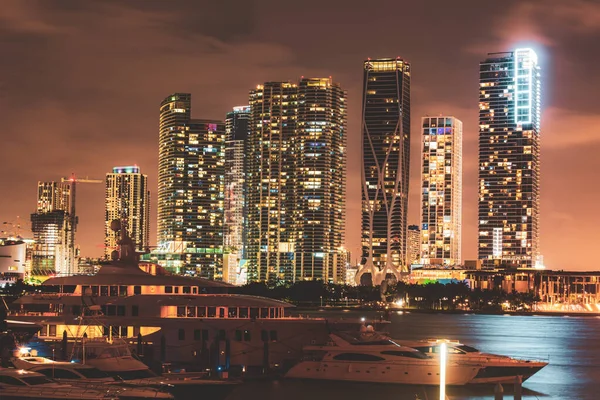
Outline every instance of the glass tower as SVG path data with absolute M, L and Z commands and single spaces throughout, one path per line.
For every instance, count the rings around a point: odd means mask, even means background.
M 176 93 L 164 99 L 160 106 L 159 131 L 159 177 L 158 200 L 158 236 L 160 251 L 170 255 L 163 258 L 173 260 L 173 253 L 179 257 L 179 263 L 172 262 L 168 265 L 175 271 L 210 279 L 222 279 L 224 188 L 224 161 L 225 129 L 223 121 L 200 119 L 191 119 L 191 95 L 186 93 Z
M 462 122 L 454 117 L 441 116 L 422 118 L 422 192 L 421 213 L 421 263 L 426 264 L 452 266 L 461 264 L 462 188 Z
M 370 284 L 377 284 L 390 275 L 400 278 L 400 272 L 405 271 L 409 173 L 410 139 L 410 64 L 400 58 L 390 59 L 365 60 L 364 66 L 362 120 L 362 160 L 363 164 L 362 177 L 362 252 L 361 268 L 356 277 L 357 283 Z
M 536 53 L 530 49 L 518 49 L 512 52 L 490 54 L 486 60 L 480 63 L 479 126 L 479 239 L 478 254 L 485 267 L 513 266 L 534 268 L 540 259 L 539 246 L 540 124 L 540 70 Z
M 296 155 L 293 149 L 297 130 L 298 85 L 287 82 L 266 82 L 250 92 L 249 103 L 251 108 L 250 133 L 247 142 L 247 167 L 246 176 L 248 211 L 248 231 L 247 248 L 249 281 L 281 281 L 292 282 L 294 278 L 295 229 L 294 200 Z
M 225 214 L 224 223 L 225 231 L 224 242 L 225 250 L 224 275 L 223 279 L 228 283 L 237 284 L 244 284 L 247 278 L 244 266 L 245 260 L 245 252 L 247 209 L 245 199 L 245 145 L 249 129 L 250 107 L 246 106 L 234 107 L 232 111 L 227 114 L 225 121 L 226 140 L 225 151 Z
M 345 253 L 343 249 L 345 228 L 346 148 L 346 94 L 338 84 L 333 82 L 331 78 L 304 78 L 299 81 L 298 90 L 297 133 L 295 139 L 296 169 L 295 174 L 296 188 L 294 192 L 297 221 L 296 262 L 295 280 L 308 280 L 317 279 L 333 282 L 345 282 Z
M 136 166 L 114 167 L 111 173 L 106 174 L 105 221 L 105 257 L 110 258 L 112 251 L 117 250 L 118 234 L 110 229 L 111 222 L 116 219 L 125 220 L 128 234 L 134 242 L 136 251 L 145 252 L 149 245 L 149 209 L 150 195 L 148 189 L 147 176 L 140 173 L 140 168 Z
M 345 228 L 346 116 L 346 92 L 330 78 L 302 78 L 298 84 L 285 82 L 269 82 L 259 86 L 250 93 L 251 116 L 250 133 L 247 143 L 247 176 L 248 236 L 247 248 L 249 280 L 268 281 L 280 280 L 288 282 L 317 279 L 332 282 L 343 282 L 345 278 L 345 252 L 343 248 Z

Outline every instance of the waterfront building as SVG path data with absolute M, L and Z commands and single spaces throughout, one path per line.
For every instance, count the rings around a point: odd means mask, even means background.
M 386 278 L 394 277 L 399 280 L 402 272 L 406 272 L 406 248 L 409 172 L 410 140 L 410 64 L 401 58 L 369 60 L 364 61 L 362 115 L 362 245 L 363 251 L 360 270 L 356 277 L 357 283 L 370 284 L 378 284 Z
M 110 258 L 111 252 L 117 249 L 119 237 L 111 228 L 111 222 L 116 219 L 120 220 L 125 223 L 129 235 L 135 243 L 135 250 L 140 253 L 146 251 L 149 245 L 150 195 L 148 188 L 147 175 L 141 174 L 139 166 L 126 166 L 124 167 L 114 167 L 111 173 L 106 173 L 105 220 L 105 257 Z
M 246 283 L 246 258 L 245 253 L 247 210 L 245 198 L 245 147 L 249 129 L 250 106 L 240 106 L 227 113 L 225 121 L 225 132 L 226 136 L 225 149 L 225 197 L 224 226 L 225 230 L 224 239 L 224 259 L 223 280 L 228 283 L 242 285 Z
M 191 93 L 175 93 L 162 100 L 160 107 L 159 130 L 159 146 L 158 228 L 159 254 L 168 259 L 177 261 L 170 271 L 213 279 L 222 279 L 223 245 L 224 175 L 224 160 L 225 130 L 223 121 L 191 118 Z
M 450 266 L 461 264 L 462 194 L 462 122 L 454 117 L 446 116 L 438 117 L 426 117 L 422 119 L 422 155 L 421 226 L 421 262 L 426 265 L 430 264 Z
M 294 211 L 294 190 L 295 154 L 293 150 L 293 144 L 297 131 L 297 102 L 298 94 L 297 85 L 289 82 L 266 82 L 250 92 L 249 103 L 251 108 L 250 133 L 247 142 L 247 176 L 248 228 L 247 248 L 249 281 L 277 281 L 294 282 L 294 265 L 296 222 Z
M 407 229 L 407 259 L 406 264 L 409 266 L 415 264 L 421 264 L 421 233 L 418 225 L 409 225 Z
M 12 283 L 25 278 L 26 269 L 27 245 L 24 241 L 19 238 L 0 238 L 0 285 L 4 285 L 7 283 Z
M 294 146 L 296 156 L 294 201 L 297 226 L 295 280 L 308 280 L 319 279 L 328 282 L 344 282 L 345 276 L 346 252 L 343 247 L 345 230 L 346 186 L 346 150 L 347 142 L 346 123 L 347 115 L 346 92 L 330 78 L 302 78 L 298 85 L 297 131 Z
M 32 253 L 32 275 L 36 276 L 61 275 L 69 275 L 76 272 L 76 251 L 74 242 L 77 219 L 74 214 L 74 200 L 72 196 L 73 183 L 69 181 L 63 182 L 38 182 L 38 192 L 36 213 L 31 214 L 31 226 L 34 242 Z
M 539 242 L 540 132 L 540 69 L 536 53 L 530 49 L 518 49 L 511 52 L 489 54 L 488 58 L 480 63 L 479 128 L 479 198 L 478 211 L 479 229 L 478 258 L 482 260 L 485 268 L 505 265 L 514 265 L 522 267 L 534 267 L 540 264 Z
M 346 95 L 342 88 L 330 78 L 302 78 L 298 84 L 287 82 L 266 82 L 250 92 L 251 117 L 250 134 L 247 143 L 247 175 L 248 235 L 247 247 L 248 265 L 248 279 L 254 281 L 287 281 L 320 279 L 331 282 L 343 282 L 345 261 L 343 248 L 345 212 Z

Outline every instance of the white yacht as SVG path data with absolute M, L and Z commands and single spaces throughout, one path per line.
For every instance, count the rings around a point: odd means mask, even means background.
M 16 368 L 39 373 L 56 382 L 93 389 L 104 391 L 113 394 L 121 400 L 171 399 L 175 399 L 173 395 L 165 391 L 146 386 L 119 381 L 102 371 L 89 365 L 85 365 L 77 363 L 55 361 L 42 357 L 15 357 L 11 361 Z
M 255 296 L 228 293 L 234 286 L 221 282 L 169 274 L 154 264 L 147 267 L 155 273 L 143 271 L 132 249 L 122 249 L 128 245 L 121 245 L 120 257 L 116 253 L 112 262 L 103 265 L 95 275 L 80 275 L 50 278 L 43 283 L 45 293 L 24 295 L 11 304 L 10 320 L 35 323 L 42 327 L 38 334 L 40 340 L 59 342 L 66 336 L 69 349 L 84 336 L 88 339 L 125 339 L 136 351 L 146 364 L 170 363 L 184 365 L 189 370 L 238 371 L 254 372 L 289 364 L 301 357 L 303 345 L 314 343 L 326 343 L 331 326 L 346 330 L 359 326 L 358 320 L 329 321 L 323 318 L 290 317 L 291 303 Z
M 548 363 L 544 361 L 534 360 L 523 360 L 501 355 L 484 353 L 475 348 L 465 345 L 458 341 L 443 340 L 437 339 L 428 339 L 430 340 L 417 341 L 395 340 L 395 342 L 405 346 L 411 347 L 435 358 L 439 358 L 440 349 L 441 343 L 446 343 L 447 352 L 449 361 L 460 363 L 477 363 L 483 365 L 477 374 L 469 383 L 472 384 L 479 384 L 514 383 L 516 376 L 521 376 L 523 382 L 529 378 L 547 365 Z
M 57 383 L 38 373 L 19 369 L 14 369 L 0 368 L 0 398 L 3 400 L 64 400 L 68 399 L 73 400 L 117 400 L 117 396 L 105 390 L 92 389 Z
M 438 360 L 410 347 L 403 346 L 389 339 L 349 342 L 340 336 L 331 334 L 332 342 L 325 346 L 305 346 L 305 359 L 290 369 L 286 375 L 287 378 L 382 383 L 413 385 L 440 385 L 440 364 Z M 475 377 L 481 368 L 479 364 L 448 362 L 446 368 L 446 384 L 457 386 L 465 385 Z

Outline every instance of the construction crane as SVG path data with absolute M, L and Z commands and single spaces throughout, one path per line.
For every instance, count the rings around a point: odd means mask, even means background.
M 71 225 L 70 238 L 70 243 L 71 249 L 69 249 L 72 255 L 75 255 L 75 236 L 76 226 L 78 222 L 76 215 L 76 191 L 77 183 L 90 183 L 95 184 L 104 183 L 104 180 L 98 179 L 90 179 L 89 177 L 81 178 L 77 178 L 73 172 L 70 178 L 61 178 L 61 182 L 65 183 L 70 183 L 70 221 Z
M 8 221 L 2 222 L 3 227 L 0 233 L 15 237 L 19 239 L 21 238 L 21 227 L 20 216 L 17 216 L 17 220 L 15 221 Z

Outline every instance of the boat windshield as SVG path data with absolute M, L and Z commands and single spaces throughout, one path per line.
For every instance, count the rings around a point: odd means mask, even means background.
M 94 368 L 77 368 L 75 370 L 86 378 L 91 379 L 109 378 L 109 375 L 102 371 L 98 369 Z
M 141 379 L 156 377 L 156 373 L 155 375 L 151 370 L 147 369 L 142 369 L 142 370 L 120 371 L 119 371 L 114 374 L 124 380 L 128 380 Z
M 351 342 L 352 345 L 362 346 L 379 345 L 377 346 L 384 345 L 392 345 L 393 343 L 389 340 L 375 340 L 373 341 L 355 342 Z
M 131 353 L 128 347 L 124 346 L 108 346 L 110 347 L 94 348 L 95 347 L 86 348 L 86 358 L 90 359 L 97 358 L 109 358 L 120 357 L 131 356 Z
M 456 346 L 456 348 L 463 351 L 468 353 L 473 352 L 479 352 L 479 350 L 473 347 L 465 345 L 458 345 L 460 346 Z
M 20 379 L 26 383 L 26 384 L 31 386 L 35 385 L 39 385 L 53 383 L 53 382 L 44 376 L 28 376 L 26 377 L 20 377 Z

